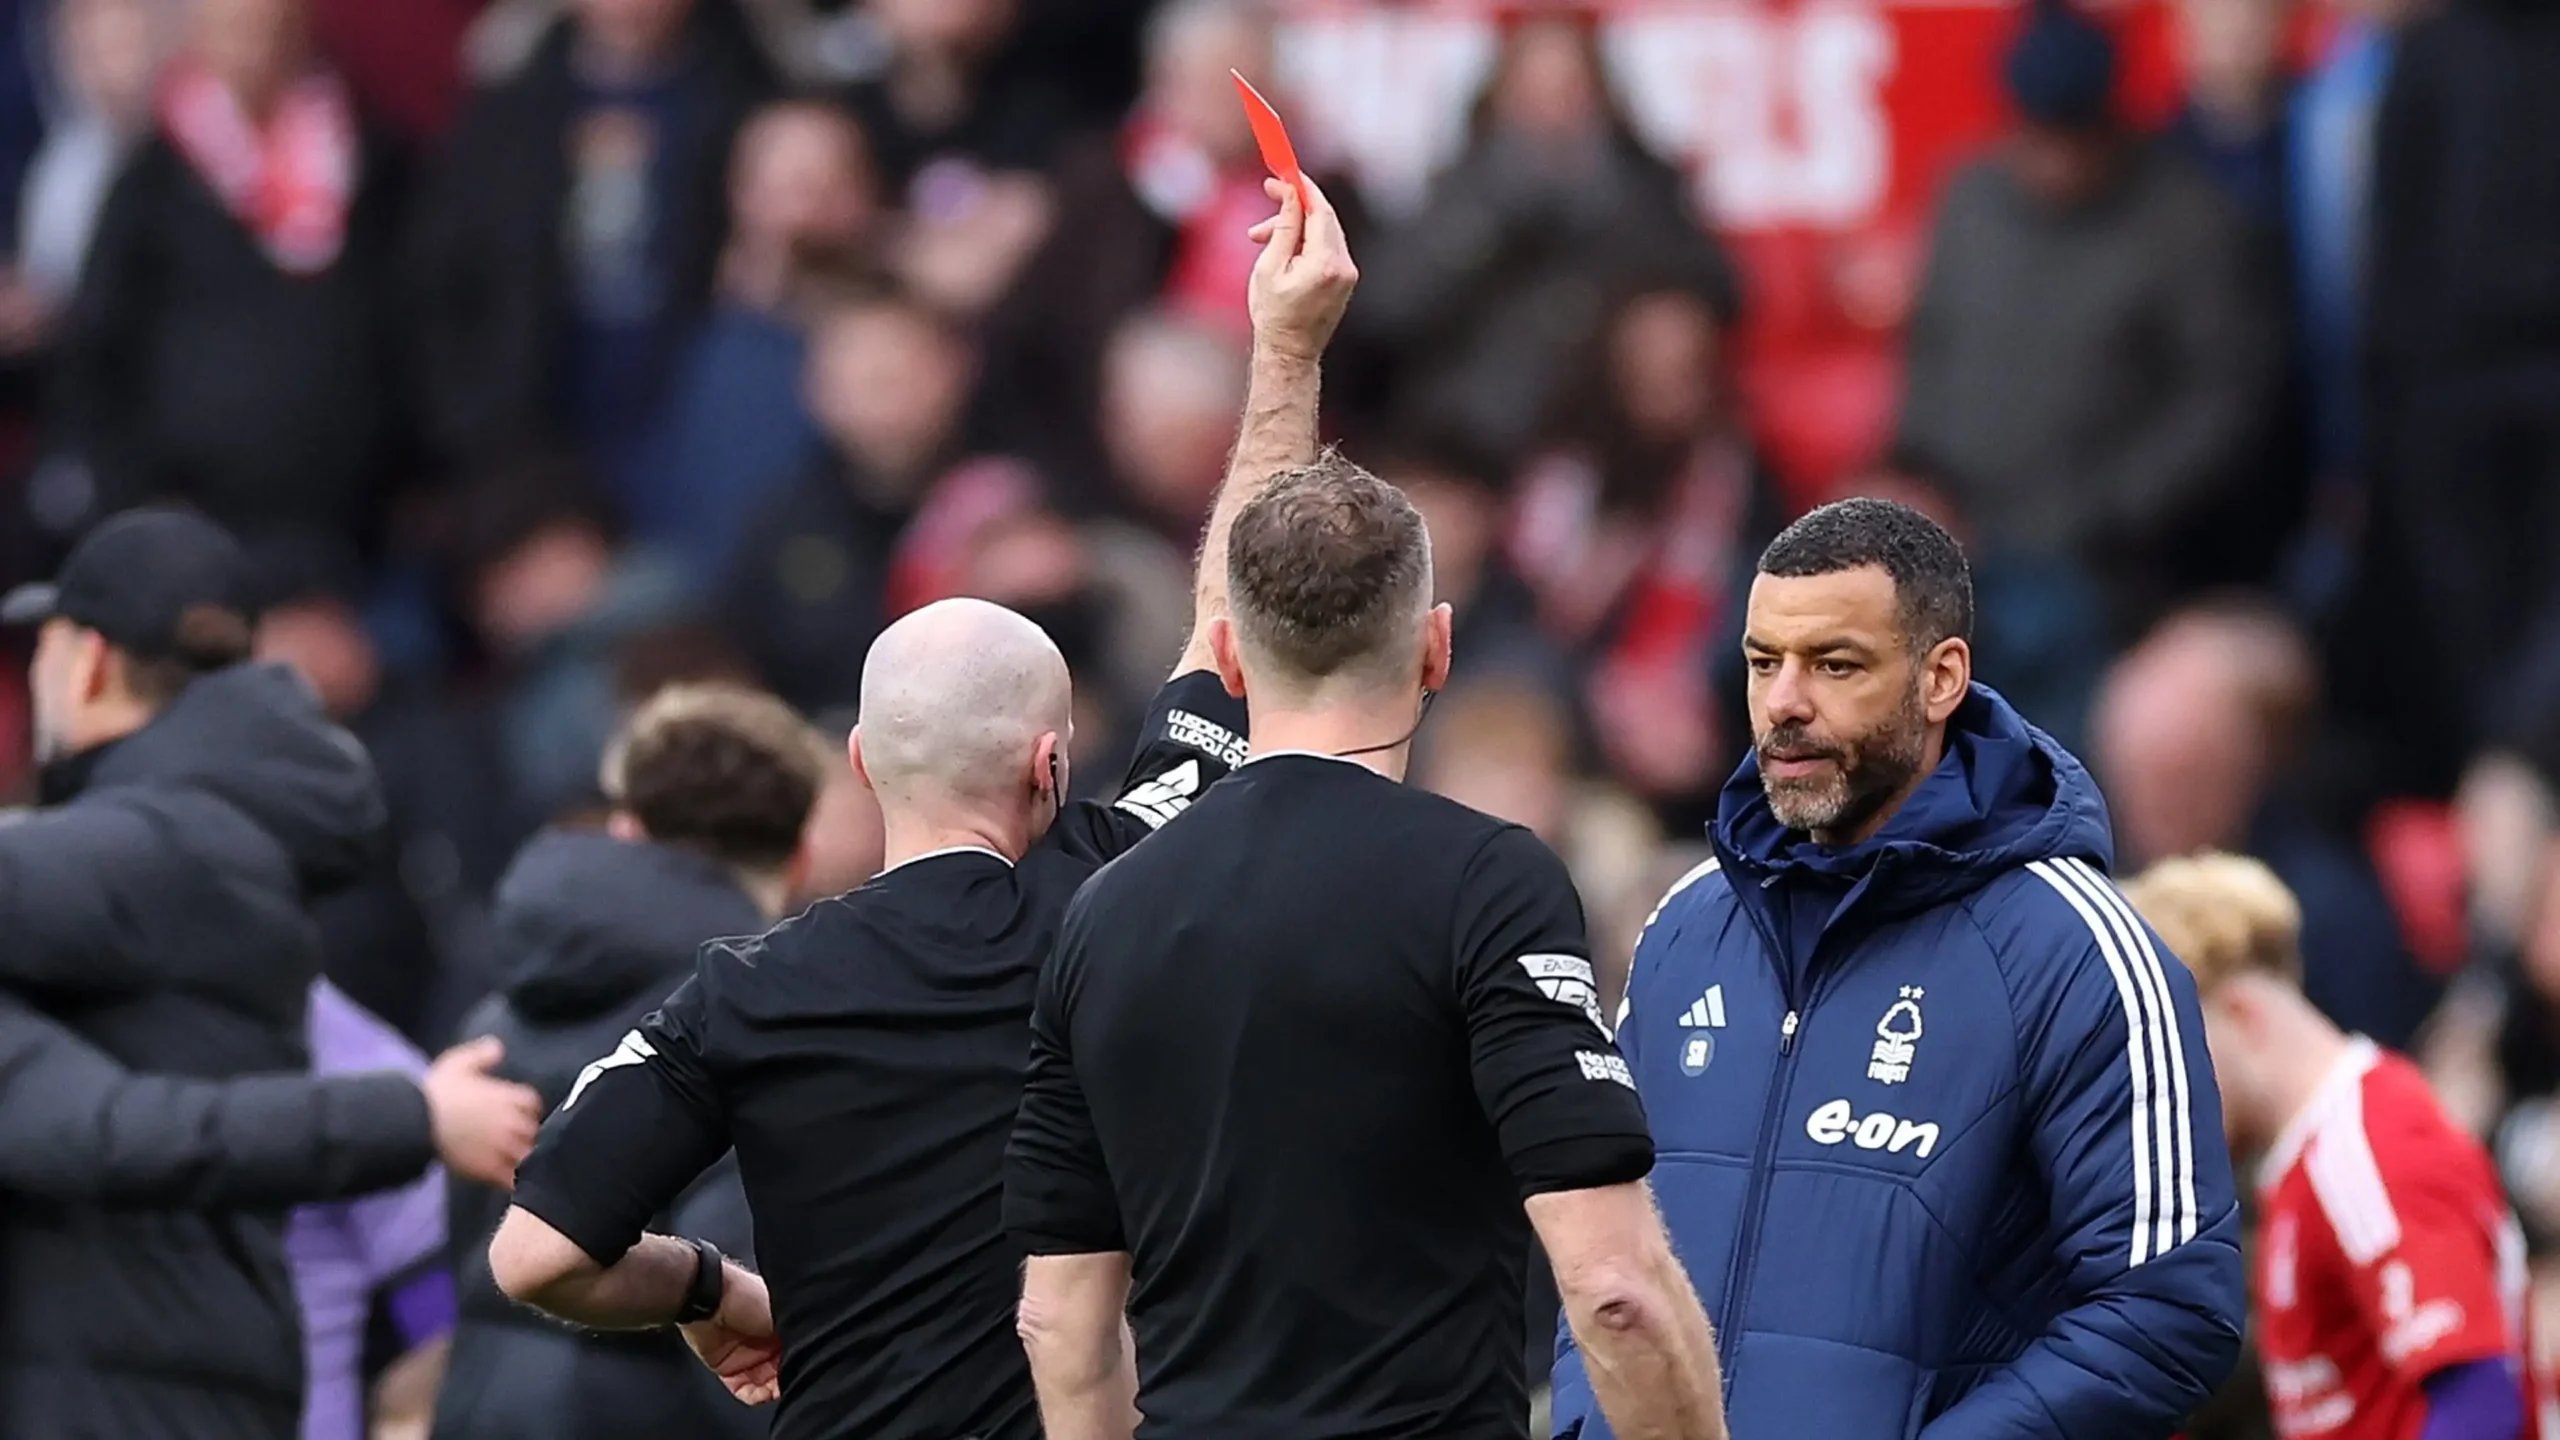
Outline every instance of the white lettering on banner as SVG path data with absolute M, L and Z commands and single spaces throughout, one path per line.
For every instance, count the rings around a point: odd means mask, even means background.
M 1805 1127 L 1808 1138 L 1829 1147 L 1852 1142 L 1857 1148 L 1899 1154 L 1909 1149 L 1919 1158 L 1929 1158 L 1941 1133 L 1936 1122 L 1912 1122 L 1879 1111 L 1859 1118 L 1850 1101 L 1838 1098 L 1821 1105 L 1808 1116 Z
M 560 1108 L 565 1110 L 575 1105 L 585 1088 L 606 1071 L 642 1063 L 656 1055 L 654 1049 L 636 1029 L 625 1033 L 612 1052 L 582 1068 Z
M 1623 1058 L 1617 1054 L 1576 1051 L 1576 1058 L 1578 1066 L 1584 1079 L 1595 1081 L 1605 1080 L 1619 1084 L 1631 1090 L 1636 1088 L 1629 1068 Z
M 1800 8 L 1702 1 L 1672 11 L 1631 10 L 1603 27 L 1604 51 L 1642 137 L 1661 152 L 1690 164 L 1705 207 L 1721 228 L 1846 227 L 1873 219 L 1890 194 L 1894 129 L 1884 93 L 1900 59 L 1893 24 L 1875 5 L 1824 0 Z M 1363 7 L 1295 18 L 1284 25 L 1279 69 L 1305 111 L 1301 154 L 1338 156 L 1356 170 L 1366 196 L 1386 212 L 1409 212 L 1420 205 L 1431 178 L 1464 148 L 1467 104 L 1496 57 L 1494 28 L 1480 18 Z

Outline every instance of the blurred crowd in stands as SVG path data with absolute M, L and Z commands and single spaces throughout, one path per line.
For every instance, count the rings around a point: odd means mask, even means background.
M 912 606 L 962 592 L 1017 606 L 1057 637 L 1078 678 L 1078 777 L 1114 777 L 1130 720 L 1181 645 L 1191 550 L 1239 413 L 1260 168 L 1226 72 L 1272 77 L 1273 16 L 1244 0 L 26 0 L 0 35 L 0 235 L 0 583 L 45 573 L 95 517 L 155 497 L 199 505 L 251 545 L 264 578 L 262 650 L 299 668 L 376 755 L 397 841 L 365 883 L 324 907 L 331 978 L 430 1051 L 490 987 L 490 891 L 517 847 L 544 823 L 594 810 L 598 749 L 633 703 L 676 678 L 754 681 L 841 733 L 870 637 Z M 1977 563 L 1980 675 L 2092 760 L 2113 804 L 2124 867 L 2205 845 L 2254 851 L 2303 896 L 2312 996 L 2347 1026 L 2434 1053 L 2544 1237 L 2560 1230 L 2560 924 L 2552 788 L 2560 753 L 2560 95 L 2560 7 L 2547 0 L 2170 0 L 2185 103 L 2157 134 L 2123 120 L 2108 14 L 2024 6 L 1999 74 L 2014 130 L 1945 181 L 1909 326 L 1895 442 L 1851 474 L 1775 476 L 1733 379 L 1735 328 L 1755 297 L 1682 174 L 1638 138 L 1586 17 L 1570 4 L 1512 4 L 1455 160 L 1409 214 L 1371 213 L 1351 177 L 1329 177 L 1365 277 L 1328 372 L 1328 428 L 1427 512 L 1461 674 L 1422 736 L 1419 781 L 1534 827 L 1567 855 L 1618 964 L 1653 898 L 1700 853 L 1702 823 L 1743 745 L 1737 619 L 1759 545 L 1808 504 L 1853 490 L 1914 500 L 1956 527 Z M 842 774 L 819 801 L 814 894 L 868 875 L 880 845 L 864 792 Z M 11 692 L 0 755 L 23 755 L 24 694 Z

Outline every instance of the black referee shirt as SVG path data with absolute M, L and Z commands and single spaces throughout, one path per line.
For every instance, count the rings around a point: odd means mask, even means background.
M 1160 692 L 1118 801 L 1073 803 L 1019 868 L 982 849 L 921 856 L 754 939 L 706 946 L 694 977 L 580 1081 L 523 1167 L 513 1199 L 605 1264 L 617 1260 L 696 1175 L 734 1144 L 784 1347 L 777 1439 L 1030 1440 L 1040 1434 L 1027 1366 L 1014 1326 L 1021 1255 L 1001 1225 L 1003 1155 L 1021 1097 L 1035 981 L 1075 889 L 1101 865 L 1128 850 L 1242 758 L 1243 709 L 1208 672 L 1191 672 Z
M 1284 753 L 1254 760 L 1196 805 L 1160 843 L 1137 849 L 1088 883 L 1071 911 L 1034 1006 L 1031 1076 L 1008 1159 L 1005 1220 L 1030 1253 L 1130 1252 L 1143 1437 L 1185 1440 L 1349 1440 L 1353 1437 L 1523 1437 L 1528 1391 L 1519 1332 L 1529 1234 L 1523 1195 L 1633 1181 L 1649 1173 L 1654 1151 L 1630 1078 L 1602 1025 L 1580 903 L 1560 860 L 1530 833 L 1333 757 Z

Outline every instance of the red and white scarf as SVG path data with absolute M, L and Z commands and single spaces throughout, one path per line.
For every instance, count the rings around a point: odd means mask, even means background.
M 341 253 L 359 165 L 358 128 L 351 102 L 337 77 L 318 72 L 288 87 L 262 129 L 224 83 L 197 64 L 175 65 L 162 93 L 161 120 L 167 135 L 230 212 L 256 238 L 271 261 L 289 274 L 312 274 L 328 269 Z

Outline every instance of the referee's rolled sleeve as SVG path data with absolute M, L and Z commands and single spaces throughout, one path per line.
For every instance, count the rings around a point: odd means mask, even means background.
M 700 1048 L 704 1017 L 698 983 L 689 980 L 670 1000 L 583 1071 L 563 1105 L 550 1116 L 519 1175 L 511 1202 L 559 1231 L 599 1266 L 614 1265 L 637 1243 L 648 1225 L 730 1147 L 728 1126 Z
M 1465 1022 L 1476 1094 L 1524 1194 L 1591 1187 L 1640 1178 L 1650 1170 L 1653 1144 L 1631 1074 L 1604 1028 L 1579 898 L 1560 859 L 1527 830 L 1511 827 L 1492 835 L 1467 867 L 1459 890 L 1455 984 Z
M 1646 1134 L 1603 1134 L 1567 1137 L 1536 1144 L 1508 1157 L 1522 1197 L 1627 1184 L 1647 1178 L 1654 1166 L 1655 1153 L 1652 1139 Z

